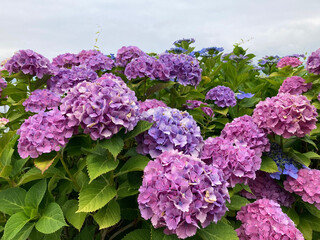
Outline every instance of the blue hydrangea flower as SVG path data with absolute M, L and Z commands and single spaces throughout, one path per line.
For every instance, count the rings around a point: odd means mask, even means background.
M 292 164 L 287 164 L 286 162 L 285 167 L 283 171 L 283 174 L 288 175 L 295 179 L 297 179 L 298 175 L 298 168 Z
M 251 98 L 255 95 L 251 93 L 246 93 L 243 91 L 239 90 L 240 93 L 236 93 L 236 96 L 238 99 Z

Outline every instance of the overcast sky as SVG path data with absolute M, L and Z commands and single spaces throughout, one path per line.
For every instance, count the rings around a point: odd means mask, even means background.
M 172 43 L 178 39 L 192 37 L 196 39 L 196 49 L 213 46 L 224 47 L 227 52 L 231 50 L 234 43 L 245 41 L 243 46 L 259 57 L 276 54 L 282 56 L 297 53 L 310 53 L 320 47 L 320 0 L 226 0 L 220 1 L 208 0 L 86 0 L 0 0 L 0 60 L 12 56 L 14 52 L 20 49 L 31 49 L 51 59 L 57 55 L 68 52 L 77 53 L 83 49 L 92 49 L 95 43 L 96 32 L 100 31 L 97 45 L 104 54 L 115 53 L 123 46 L 135 45 L 147 52 L 155 52 L 160 53 L 172 47 Z

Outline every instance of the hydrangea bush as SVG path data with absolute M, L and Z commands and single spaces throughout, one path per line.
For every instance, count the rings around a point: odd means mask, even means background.
M 135 46 L 123 46 L 114 54 L 105 54 L 97 50 L 83 50 L 78 53 L 63 53 L 50 60 L 31 50 L 19 50 L 8 59 L 1 61 L 0 80 L 0 238 L 5 240 L 76 239 L 108 239 L 112 240 L 151 239 L 231 240 L 238 239 L 320 239 L 320 215 L 319 166 L 320 126 L 318 121 L 320 88 L 320 49 L 306 56 L 296 53 L 286 56 L 265 56 L 260 60 L 236 43 L 232 52 L 224 52 L 223 48 L 214 46 L 194 48 L 195 38 L 185 38 L 174 42 L 173 46 L 158 53 L 148 53 Z

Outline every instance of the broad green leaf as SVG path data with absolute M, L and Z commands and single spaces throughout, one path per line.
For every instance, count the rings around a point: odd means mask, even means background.
M 151 96 L 154 93 L 159 91 L 163 89 L 171 86 L 175 84 L 176 83 L 169 81 L 171 82 L 160 82 L 147 89 L 146 94 L 147 97 Z
M 60 176 L 60 177 L 64 178 L 65 176 L 65 174 L 58 169 L 51 166 L 43 175 L 41 172 L 38 168 L 35 167 L 30 169 L 28 172 L 23 175 L 17 185 L 22 185 L 32 181 L 41 179 L 51 177 L 54 175 Z
M 316 150 L 318 150 L 317 144 L 312 140 L 311 141 L 310 136 L 306 135 L 306 136 L 303 137 L 305 138 L 301 138 L 301 140 L 310 144 L 314 147 L 315 147 Z
M 116 200 L 111 200 L 108 204 L 97 212 L 93 217 L 95 221 L 99 224 L 99 228 L 100 230 L 114 225 L 120 221 L 121 217 L 120 213 L 120 209 L 119 205 Z
M 35 223 L 32 223 L 28 222 L 17 234 L 14 238 L 14 240 L 26 240 L 29 236 L 35 225 Z
M 293 149 L 290 149 L 288 153 L 288 155 L 294 159 L 296 161 L 306 166 L 309 166 L 311 162 L 311 160 L 303 154 Z
M 119 175 L 134 171 L 143 171 L 146 166 L 150 160 L 149 158 L 143 155 L 138 154 L 138 155 L 132 157 L 123 165 L 118 174 Z
M 35 159 L 34 158 L 34 163 L 35 167 L 37 167 L 42 173 L 42 174 L 51 166 L 54 161 L 58 156 L 58 154 L 54 153 L 50 153 L 48 154 L 44 154 L 39 157 Z
M 286 213 L 296 225 L 298 225 L 300 221 L 298 213 L 297 213 L 293 207 L 291 207 L 291 209 L 290 207 Z
M 31 207 L 35 209 L 38 209 L 38 207 L 40 204 L 43 198 L 47 188 L 47 184 L 45 179 L 43 179 L 32 186 L 29 190 L 26 195 L 25 201 L 25 205 Z
M 300 214 L 300 218 L 302 218 L 309 223 L 311 227 L 313 230 L 314 231 L 320 232 L 320 218 L 318 218 L 312 215 L 307 212 L 304 212 L 301 216 Z
M 304 155 L 308 158 L 311 159 L 315 159 L 319 160 L 320 159 L 320 155 L 314 152 L 310 152 L 312 151 L 302 154 Z
M 50 234 L 55 232 L 64 226 L 68 226 L 67 225 L 64 219 L 63 213 L 60 207 L 57 203 L 53 202 L 52 201 L 47 207 L 39 220 L 36 224 L 35 226 L 38 231 L 45 234 Z
M 116 191 L 114 187 L 109 185 L 104 181 L 99 180 L 95 180 L 85 187 L 83 188 L 79 194 L 79 208 L 77 212 L 92 212 L 97 210 L 103 207 L 104 206 L 112 199 L 116 196 Z
M 135 128 L 131 131 L 129 132 L 125 135 L 125 139 L 127 139 L 132 138 L 149 129 L 150 129 L 153 124 L 154 123 L 151 123 L 147 121 L 139 121 Z
M 129 233 L 123 238 L 121 239 L 124 240 L 137 240 L 141 239 L 146 240 L 150 239 L 150 231 L 147 229 L 137 229 Z
M 320 123 L 317 123 L 316 126 L 316 128 L 311 131 L 310 134 L 311 136 L 316 135 L 320 133 Z
M 0 166 L 5 166 L 10 165 L 11 161 L 11 158 L 14 151 L 13 147 L 19 137 L 19 136 L 14 133 L 16 132 L 9 132 L 0 137 Z
M 303 203 L 304 205 L 307 210 L 313 215 L 318 218 L 320 218 L 320 210 L 315 207 L 314 205 L 304 202 Z
M 213 223 L 211 224 L 207 227 L 206 228 L 197 230 L 197 235 L 201 237 L 204 240 L 235 240 L 239 239 L 236 232 L 235 231 L 232 226 L 229 225 L 220 220 L 217 224 Z
M 138 193 L 138 189 L 137 188 L 133 188 L 129 183 L 130 182 L 126 181 L 120 185 L 117 190 L 117 194 L 119 198 L 122 198 L 134 195 Z
M 271 173 L 278 172 L 278 168 L 276 164 L 272 159 L 272 158 L 264 156 L 262 156 L 262 160 L 260 170 L 266 172 Z
M 3 240 L 9 240 L 13 239 L 15 240 L 15 237 L 24 226 L 29 222 L 29 218 L 26 216 L 24 212 L 17 212 L 9 218 L 5 226 L 4 231 Z
M 124 143 L 123 139 L 118 135 L 114 135 L 112 138 L 104 140 L 99 143 L 102 147 L 107 149 L 113 156 L 116 159 L 118 155 L 121 151 L 123 149 Z
M 12 166 L 10 165 L 5 165 L 0 171 L 0 176 L 1 178 L 8 179 L 9 175 L 10 176 L 12 172 Z M 13 149 L 12 148 L 12 152 L 11 154 L 13 153 Z
M 24 189 L 20 188 L 10 188 L 0 192 L 0 212 L 2 212 L 9 215 L 12 215 L 18 212 L 23 212 L 24 208 L 24 207 L 26 192 Z
M 231 200 L 231 202 L 226 204 L 226 206 L 227 206 L 229 210 L 240 210 L 242 206 L 244 206 L 249 203 L 250 203 L 247 199 L 238 195 L 233 195 L 230 200 Z
M 60 240 L 62 239 L 61 236 L 62 229 L 59 230 L 53 233 L 49 234 L 45 234 L 40 232 L 35 229 L 34 228 L 29 237 L 29 240 Z
M 216 108 L 215 107 L 214 112 L 215 112 L 219 113 L 225 116 L 226 116 L 229 110 L 229 108 L 218 108 L 220 109 Z
M 150 240 L 178 240 L 179 238 L 175 235 L 167 235 L 163 233 L 163 229 L 155 229 L 151 226 L 150 230 L 151 234 L 150 233 L 151 237 L 151 238 L 149 237 Z M 189 237 L 188 239 L 190 239 Z
M 64 205 L 63 207 L 63 211 L 66 218 L 68 222 L 74 226 L 74 227 L 80 231 L 80 230 L 82 227 L 84 222 L 87 215 L 87 213 L 76 213 L 76 212 L 78 209 L 78 201 L 74 200 L 68 200 Z
M 298 228 L 302 233 L 305 239 L 306 240 L 312 240 L 312 229 L 310 225 L 306 220 L 302 219 L 301 218 L 299 225 L 297 226 Z

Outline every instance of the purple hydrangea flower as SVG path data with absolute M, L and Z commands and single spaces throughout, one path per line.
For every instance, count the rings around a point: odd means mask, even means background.
M 0 98 L 1 98 L 5 97 L 1 95 L 3 90 L 3 89 L 7 87 L 7 84 L 5 80 L 1 78 L 0 79 Z
M 239 143 L 246 146 L 255 151 L 256 155 L 261 157 L 262 153 L 270 150 L 270 144 L 268 139 L 266 133 L 255 124 L 251 116 L 245 115 L 234 119 L 231 123 L 227 123 L 224 128 L 221 132 L 221 137 L 230 141 L 234 142 Z
M 247 98 L 251 98 L 255 95 L 251 93 L 246 93 L 240 90 L 238 91 L 241 93 L 236 93 L 236 98 L 241 100 L 242 99 Z
M 215 56 L 219 53 L 225 50 L 221 47 L 209 47 L 207 48 L 203 48 L 200 50 L 196 52 L 201 56 L 199 57 L 210 57 Z
M 280 87 L 278 92 L 281 93 L 289 93 L 295 95 L 299 95 L 303 93 L 308 91 L 312 87 L 312 83 L 305 83 L 305 79 L 302 78 L 298 76 L 292 76 L 294 77 L 289 77 L 285 79 Z
M 140 111 L 140 113 L 147 111 L 150 109 L 160 107 L 167 107 L 167 105 L 163 102 L 159 100 L 155 99 L 148 99 L 143 102 L 139 101 Z
M 251 178 L 248 182 L 248 186 L 249 186 L 252 192 L 253 193 L 250 193 L 244 190 L 240 192 L 241 195 L 249 199 L 261 199 L 266 198 L 270 200 L 272 200 L 283 206 L 287 207 L 291 207 L 291 206 L 295 200 L 293 196 L 278 185 L 276 181 L 271 178 L 267 173 L 261 171 L 257 171 L 256 173 L 256 177 L 253 181 Z
M 82 50 L 77 56 L 79 60 L 80 65 L 83 65 L 95 71 L 104 70 L 111 70 L 114 66 L 115 64 L 113 60 L 105 55 L 99 51 L 95 50 Z
M 28 74 L 32 76 L 38 76 L 36 77 L 41 78 L 45 75 L 51 75 L 52 73 L 52 66 L 49 60 L 43 56 L 33 51 L 28 49 L 29 50 L 20 50 L 14 54 L 12 58 L 6 62 L 5 67 L 5 68 L 10 74 L 15 73 L 21 72 L 22 70 L 23 74 Z
M 288 192 L 294 193 L 302 197 L 302 200 L 311 204 L 315 204 L 315 205 L 320 211 L 320 170 L 315 169 L 311 169 L 303 168 L 298 171 L 298 175 L 297 179 L 295 179 L 289 176 L 287 178 L 284 182 L 284 186 L 285 190 L 290 191 Z
M 64 53 L 66 54 L 61 54 L 52 59 L 52 65 L 57 68 L 71 68 L 72 66 L 76 66 L 80 65 L 79 58 L 77 54 L 69 53 Z
M 303 240 L 304 238 L 302 234 L 295 226 L 294 222 L 284 213 L 282 211 L 279 204 L 271 200 L 267 199 L 261 199 L 242 207 L 240 211 L 238 211 L 237 215 L 237 219 L 241 221 L 242 225 L 236 231 L 240 240 L 256 239 L 267 240 L 276 239 L 299 240 Z
M 80 125 L 84 129 L 84 133 L 89 134 L 93 140 L 108 138 L 111 138 L 113 134 L 115 134 L 123 127 L 127 130 L 131 131 L 134 128 L 138 121 L 139 107 L 135 93 L 126 86 L 122 79 L 112 74 L 104 74 L 102 77 L 93 82 L 84 81 L 69 90 L 66 97 L 62 101 L 60 108 L 63 113 L 68 117 L 68 126 L 72 127 Z
M 198 157 L 203 143 L 203 139 L 201 135 L 200 128 L 198 127 L 196 122 L 189 113 L 166 107 L 157 107 L 159 108 L 154 108 L 142 113 L 141 120 L 145 120 L 154 123 L 152 127 L 147 131 L 137 136 L 136 140 L 138 143 L 137 151 L 142 154 L 150 154 L 154 158 L 163 152 L 169 150 L 176 149 L 184 153 Z
M 309 73 L 313 73 L 317 75 L 319 75 L 320 73 L 320 49 L 318 49 L 309 56 L 307 60 L 306 67 L 306 68 Z
M 196 100 L 187 100 L 185 105 L 183 106 L 187 109 L 191 109 L 198 108 L 202 105 L 208 105 L 207 103 L 203 103 L 203 102 Z M 213 110 L 209 107 L 201 107 L 201 110 L 207 115 L 213 118 L 214 116 Z
M 185 86 L 189 85 L 197 87 L 201 80 L 201 74 L 202 70 L 200 67 L 198 60 L 190 56 L 184 54 L 180 54 L 164 53 L 159 56 L 160 61 L 168 68 L 169 68 L 169 78 L 176 81 L 181 84 Z
M 50 78 L 47 83 L 47 87 L 52 91 L 58 94 L 62 94 L 64 93 L 79 83 L 84 81 L 91 82 L 92 82 L 98 78 L 98 76 L 96 72 L 83 66 L 74 66 L 70 69 L 66 68 L 61 68 L 56 72 L 54 77 Z
M 132 59 L 137 58 L 143 56 L 147 56 L 147 54 L 142 51 L 142 50 L 135 46 L 130 46 L 126 47 L 124 46 L 117 51 L 116 61 L 116 65 L 118 66 L 125 67 Z
M 53 110 L 48 112 L 40 112 L 37 114 L 29 117 L 20 127 L 17 132 L 18 135 L 20 135 L 18 146 L 18 152 L 21 158 L 26 158 L 29 156 L 32 158 L 36 158 L 44 153 L 49 153 L 53 151 L 58 151 L 67 144 L 68 140 L 74 133 L 75 129 L 68 127 L 66 118 L 57 108 Z
M 230 184 L 233 188 L 237 183 L 243 183 L 247 184 L 248 180 L 256 178 L 255 172 L 260 169 L 261 163 L 261 157 L 257 156 L 254 151 L 247 147 L 241 145 L 235 144 L 226 139 L 219 137 L 214 138 L 210 137 L 205 140 L 203 148 L 200 157 L 206 164 L 215 166 L 223 171 L 224 177 Z
M 274 56 L 266 56 L 261 59 L 258 61 L 258 65 L 265 67 L 267 65 L 273 65 L 278 63 L 280 59 L 280 57 L 276 55 Z
M 174 47 L 176 48 L 172 48 L 168 51 L 171 51 L 176 54 L 179 54 L 184 53 L 188 50 L 181 47 Z
M 213 88 L 207 92 L 205 100 L 213 100 L 214 102 L 217 106 L 222 108 L 227 107 L 232 107 L 236 105 L 236 100 L 234 92 L 228 87 L 224 86 L 218 86 L 214 88 Z
M 29 97 L 24 101 L 22 105 L 24 106 L 26 111 L 28 111 L 38 113 L 38 112 L 56 108 L 57 107 L 61 104 L 61 100 L 59 96 L 52 92 L 46 89 L 38 89 L 34 91 L 33 91 Z
M 320 93 L 319 93 L 317 98 L 318 100 L 319 102 L 320 100 Z M 1 96 L 1 95 L 0 94 L 0 96 Z
M 144 170 L 143 183 L 139 190 L 138 202 L 141 215 L 144 219 L 151 219 L 152 225 L 156 228 L 165 227 L 164 233 L 169 234 L 175 234 L 182 239 L 195 235 L 200 223 L 203 228 L 207 226 L 212 222 L 217 223 L 225 213 L 227 209 L 225 203 L 229 198 L 226 181 L 224 180 L 222 172 L 218 169 L 212 166 L 205 165 L 200 159 L 183 154 L 175 150 L 167 151 L 158 156 L 154 161 L 150 161 Z
M 295 57 L 290 57 L 289 56 L 281 58 L 277 64 L 278 69 L 279 68 L 282 68 L 288 66 L 290 66 L 294 68 L 300 66 L 302 63 L 299 59 Z
M 299 95 L 292 95 L 288 93 L 280 93 L 276 96 L 271 98 L 267 98 L 263 101 L 259 102 L 254 110 L 253 115 L 254 122 L 261 128 L 265 130 L 269 133 L 274 133 L 282 136 L 285 138 L 289 138 L 292 136 L 302 137 L 311 132 L 311 130 L 316 128 L 316 123 L 318 115 L 316 109 L 305 96 Z

